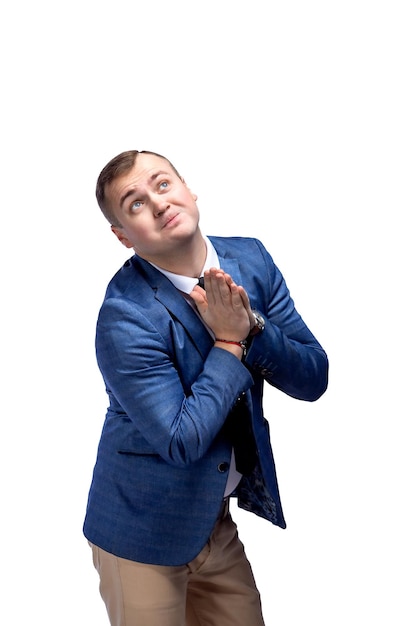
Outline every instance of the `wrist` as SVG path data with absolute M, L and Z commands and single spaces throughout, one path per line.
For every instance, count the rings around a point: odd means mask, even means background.
M 217 338 L 216 336 L 215 341 L 216 342 L 230 346 L 236 346 L 240 348 L 242 350 L 243 356 L 246 354 L 247 344 L 246 340 L 232 340 L 221 338 Z

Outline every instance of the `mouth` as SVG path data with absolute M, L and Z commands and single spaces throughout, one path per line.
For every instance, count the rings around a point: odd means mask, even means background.
M 164 222 L 162 228 L 164 228 L 169 227 L 172 222 L 178 217 L 179 213 L 179 212 L 173 215 L 169 216 Z

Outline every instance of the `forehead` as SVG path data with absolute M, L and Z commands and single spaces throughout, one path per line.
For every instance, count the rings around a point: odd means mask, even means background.
M 167 171 L 174 172 L 169 162 L 164 157 L 153 154 L 143 153 L 139 153 L 136 158 L 134 167 L 132 171 L 134 170 L 138 173 L 142 172 L 145 173 L 153 168 L 164 169 Z

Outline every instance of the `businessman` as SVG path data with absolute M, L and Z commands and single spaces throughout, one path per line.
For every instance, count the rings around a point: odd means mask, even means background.
M 152 152 L 131 150 L 118 155 L 105 166 L 97 180 L 96 199 L 116 238 L 134 253 L 109 283 L 98 317 L 96 336 L 97 359 L 109 400 L 88 498 L 84 529 L 100 579 L 100 590 L 112 626 L 263 626 L 260 594 L 229 510 L 230 499 L 235 497 L 239 506 L 285 529 L 267 422 L 262 409 L 263 386 L 265 382 L 277 389 L 277 405 L 280 392 L 304 401 L 315 401 L 326 391 L 328 367 L 327 355 L 296 310 L 282 275 L 262 243 L 254 238 L 207 236 L 200 231 L 197 198 L 168 158 Z

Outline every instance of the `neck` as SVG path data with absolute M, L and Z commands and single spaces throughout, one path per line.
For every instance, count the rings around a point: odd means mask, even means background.
M 195 236 L 189 242 L 182 242 L 181 246 L 177 246 L 176 249 L 164 254 L 147 257 L 136 251 L 139 256 L 163 269 L 179 275 L 199 278 L 205 263 L 207 252 L 206 244 L 199 229 Z

